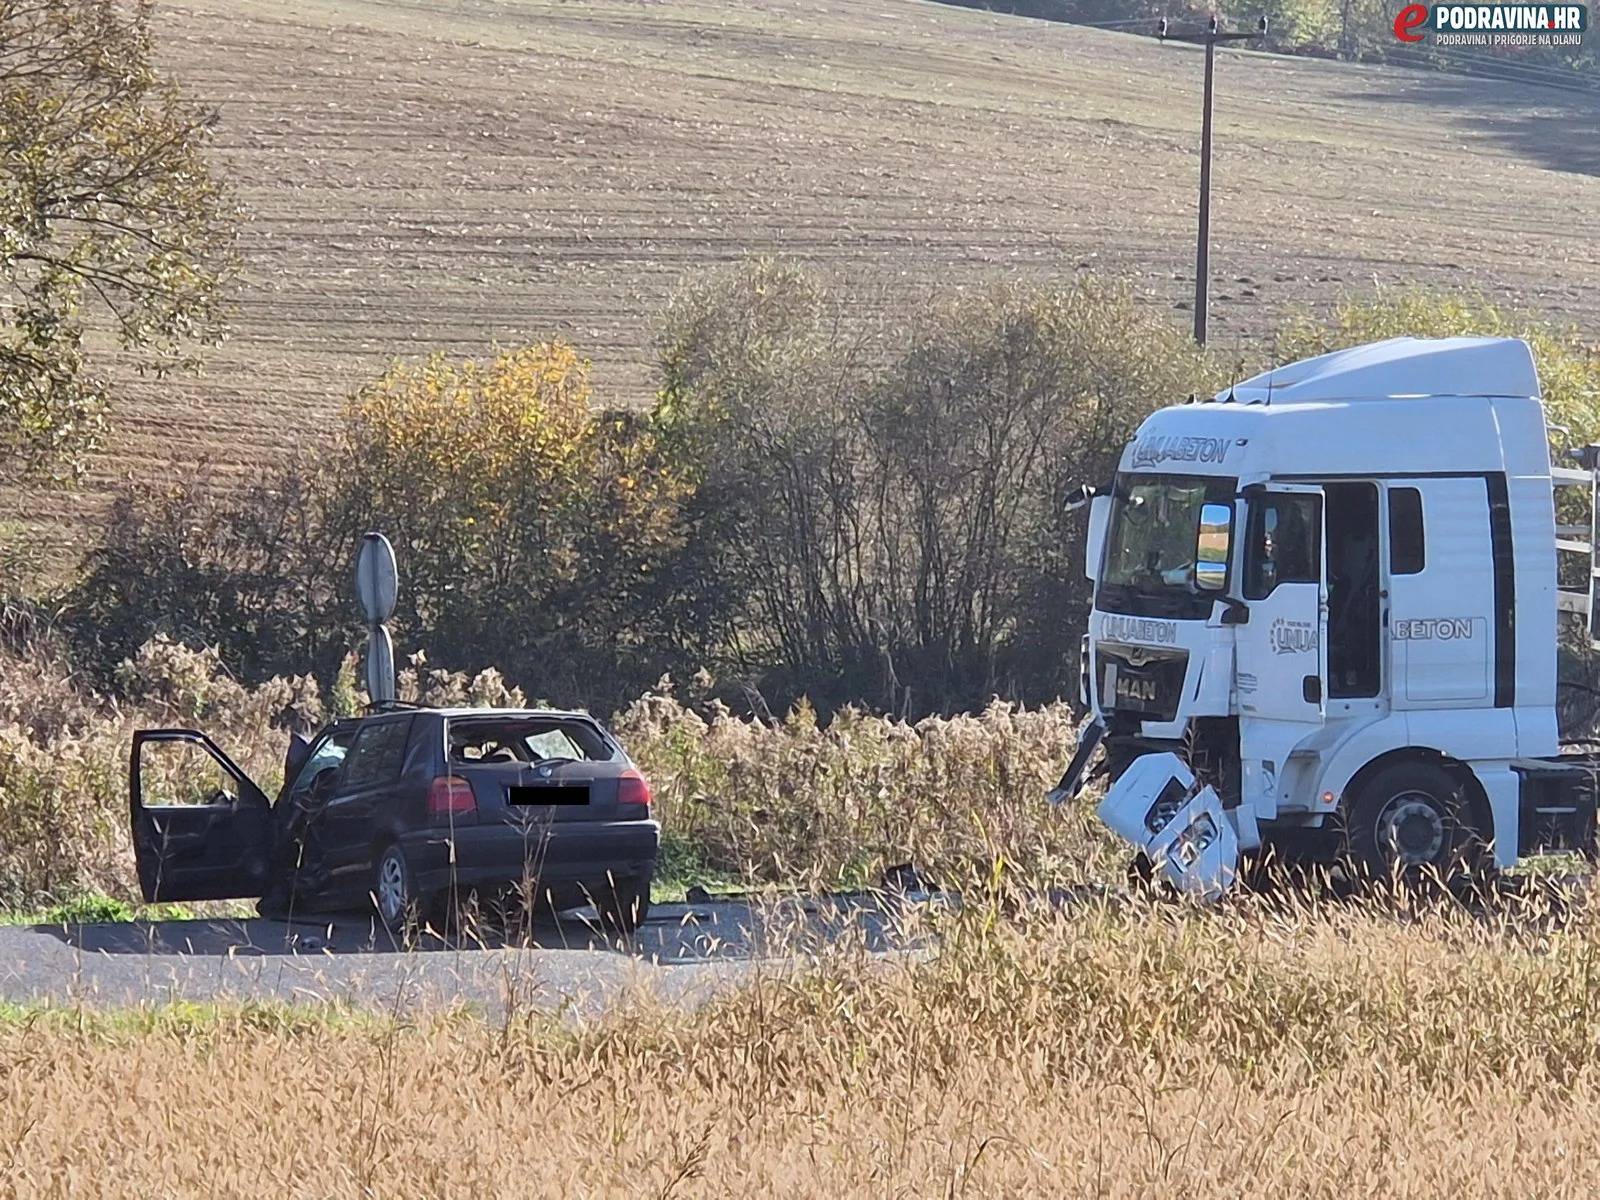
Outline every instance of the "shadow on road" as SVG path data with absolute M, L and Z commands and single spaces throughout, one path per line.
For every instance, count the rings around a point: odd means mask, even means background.
M 218 957 L 331 956 L 456 953 L 481 950 L 611 951 L 669 965 L 790 955 L 833 943 L 852 932 L 868 951 L 884 951 L 904 944 L 897 905 L 868 897 L 831 897 L 824 899 L 786 898 L 769 902 L 717 901 L 692 905 L 656 904 L 648 921 L 630 938 L 609 937 L 591 917 L 569 915 L 535 922 L 530 930 L 475 928 L 443 935 L 430 930 L 409 941 L 395 937 L 369 914 L 331 913 L 285 920 L 266 918 L 201 919 L 94 924 L 34 925 L 30 931 L 51 936 L 79 951 L 106 955 Z

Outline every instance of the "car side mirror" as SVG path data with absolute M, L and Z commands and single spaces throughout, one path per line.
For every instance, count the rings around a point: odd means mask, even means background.
M 283 777 L 286 783 L 292 783 L 307 760 L 311 747 L 311 740 L 297 732 L 292 732 L 285 752 Z
M 1204 591 L 1222 591 L 1225 585 L 1231 541 L 1232 505 L 1220 503 L 1204 503 L 1201 509 L 1198 527 L 1195 560 L 1195 586 Z

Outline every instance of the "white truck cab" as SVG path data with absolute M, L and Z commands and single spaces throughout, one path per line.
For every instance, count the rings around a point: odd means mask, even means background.
M 1590 847 L 1595 828 L 1595 773 L 1587 758 L 1561 754 L 1556 721 L 1557 607 L 1590 614 L 1590 594 L 1558 594 L 1557 547 L 1590 553 L 1589 543 L 1558 538 L 1552 487 L 1592 480 L 1592 471 L 1552 471 L 1539 384 L 1529 346 L 1513 338 L 1398 339 L 1281 366 L 1215 396 L 1152 413 L 1123 452 L 1114 481 L 1092 500 L 1086 567 L 1095 589 L 1084 653 L 1083 698 L 1091 714 L 1058 797 L 1077 793 L 1097 749 L 1112 780 L 1100 816 L 1181 889 L 1212 896 L 1232 883 L 1241 855 L 1269 851 L 1289 861 L 1349 859 L 1373 873 L 1512 862 L 1529 853 Z

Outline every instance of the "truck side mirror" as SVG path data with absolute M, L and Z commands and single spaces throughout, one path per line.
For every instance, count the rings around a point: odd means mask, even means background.
M 1230 548 L 1233 510 L 1231 505 L 1220 503 L 1206 503 L 1202 506 L 1198 525 L 1195 561 L 1195 583 L 1197 588 L 1204 591 L 1221 591 L 1225 586 Z
M 1089 514 L 1085 545 L 1085 576 L 1092 581 L 1098 576 L 1111 510 L 1111 495 L 1094 495 L 1089 502 Z

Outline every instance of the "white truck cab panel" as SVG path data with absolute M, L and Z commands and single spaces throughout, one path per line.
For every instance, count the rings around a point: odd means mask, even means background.
M 1399 339 L 1291 363 L 1210 399 L 1152 413 L 1128 445 L 1096 521 L 1088 570 L 1096 585 L 1086 653 L 1087 692 L 1113 778 L 1110 811 L 1133 811 L 1151 800 L 1129 790 L 1178 784 L 1154 765 L 1123 782 L 1130 764 L 1149 754 L 1172 754 L 1193 770 L 1180 790 L 1209 789 L 1232 829 L 1205 847 L 1326 846 L 1333 812 L 1413 856 L 1436 853 L 1457 834 L 1432 826 L 1427 796 L 1453 821 L 1470 822 L 1502 866 L 1538 845 L 1525 823 L 1548 824 L 1555 847 L 1593 831 L 1593 797 L 1555 756 L 1557 546 L 1547 433 L 1531 351 L 1516 338 Z M 1395 788 L 1391 801 L 1366 793 Z

